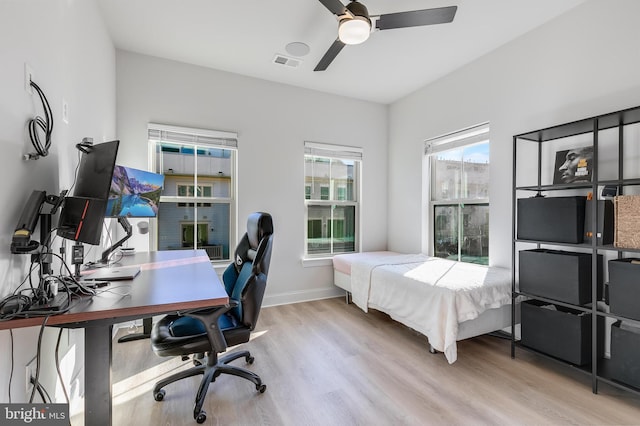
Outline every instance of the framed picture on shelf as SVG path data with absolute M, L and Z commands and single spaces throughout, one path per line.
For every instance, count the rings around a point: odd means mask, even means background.
M 593 146 L 585 146 L 556 152 L 553 184 L 561 184 L 579 182 L 591 182 L 593 166 Z

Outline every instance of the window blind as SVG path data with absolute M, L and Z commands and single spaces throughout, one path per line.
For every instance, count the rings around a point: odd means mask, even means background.
M 363 154 L 362 148 L 321 143 L 313 142 L 304 142 L 304 151 L 305 155 L 312 155 L 332 158 L 336 158 L 358 160 L 362 160 Z
M 233 132 L 226 132 L 202 129 L 198 129 L 150 123 L 148 126 L 148 139 L 163 142 L 170 142 L 194 145 L 207 145 L 233 149 L 237 149 L 237 134 Z
M 428 139 L 424 143 L 424 151 L 425 155 L 432 155 L 440 152 L 449 150 L 472 144 L 489 141 L 489 122 L 470 127 L 469 128 Z

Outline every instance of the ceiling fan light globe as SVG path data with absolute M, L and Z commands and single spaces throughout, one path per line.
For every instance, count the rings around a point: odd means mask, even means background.
M 350 45 L 360 44 L 367 40 L 371 31 L 371 22 L 366 18 L 357 16 L 352 19 L 344 19 L 339 23 L 338 35 L 339 39 L 345 44 Z

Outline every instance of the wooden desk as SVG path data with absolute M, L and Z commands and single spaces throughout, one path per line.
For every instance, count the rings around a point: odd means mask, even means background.
M 124 257 L 119 265 L 139 265 L 142 271 L 134 280 L 114 282 L 110 285 L 99 289 L 100 294 L 90 298 L 74 299 L 72 308 L 67 313 L 48 317 L 47 325 L 68 328 L 84 328 L 85 342 L 84 346 L 85 362 L 85 426 L 111 425 L 112 413 L 111 373 L 112 335 L 113 324 L 168 313 L 228 304 L 228 297 L 204 250 L 176 250 L 141 253 Z M 44 318 L 38 317 L 0 322 L 0 330 L 42 325 Z M 114 288 L 113 293 L 103 291 Z

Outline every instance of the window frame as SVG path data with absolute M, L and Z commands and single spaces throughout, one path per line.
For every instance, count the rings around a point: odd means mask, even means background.
M 180 187 L 187 187 L 187 193 L 189 193 L 189 190 L 193 190 L 194 194 L 193 196 L 185 195 L 187 196 L 183 196 L 177 195 L 183 197 L 195 197 L 198 191 L 203 194 L 197 197 L 200 198 L 212 198 L 214 195 L 208 196 L 204 195 L 204 191 L 205 187 L 209 189 L 211 194 L 213 194 L 213 184 L 201 184 L 195 185 L 189 182 L 176 182 L 176 194 L 180 194 Z M 196 186 L 199 189 L 196 192 Z
M 309 253 L 308 229 L 309 223 L 309 206 L 354 207 L 354 252 L 359 252 L 361 245 L 361 208 L 363 153 L 362 148 L 357 147 L 311 142 L 305 141 L 303 158 L 305 166 L 303 167 L 304 205 L 304 218 L 303 261 L 308 260 L 331 259 L 334 255 L 353 252 L 334 252 L 333 232 L 328 232 L 332 235 L 330 239 L 330 249 L 328 253 Z M 308 156 L 320 157 L 328 159 L 330 164 L 333 159 L 354 161 L 354 177 L 353 200 L 338 200 L 337 193 L 330 181 L 327 186 L 329 190 L 329 199 L 311 199 L 312 190 L 306 181 L 306 160 Z M 329 217 L 328 222 L 335 220 Z
M 207 208 L 217 204 L 229 205 L 229 258 L 213 261 L 212 264 L 228 264 L 238 243 L 237 213 L 238 163 L 237 133 L 213 130 L 182 127 L 153 123 L 148 123 L 148 164 L 149 170 L 155 170 L 158 159 L 157 144 L 163 143 L 185 145 L 193 147 L 194 167 L 194 176 L 193 181 L 182 181 L 176 182 L 176 196 L 161 196 L 160 203 L 172 203 L 179 207 L 192 208 L 194 212 L 194 218 L 192 222 L 194 226 L 194 247 L 199 249 L 197 242 L 197 226 L 201 221 L 198 217 L 198 207 Z M 210 198 L 197 194 L 196 187 L 208 185 L 206 183 L 198 183 L 197 163 L 199 147 L 223 149 L 231 151 L 230 162 L 231 172 L 229 193 L 228 197 L 214 196 L 213 185 L 209 185 L 212 194 Z M 160 230 L 156 219 L 156 232 L 151 233 L 150 246 L 157 250 Z M 182 185 L 189 187 L 193 186 L 194 196 L 178 196 L 178 188 Z M 166 134 L 171 135 L 170 139 L 162 138 Z M 177 226 L 182 227 L 183 221 L 178 221 Z
M 438 153 L 471 146 L 486 143 L 490 151 L 491 144 L 489 122 L 481 124 L 433 138 L 428 139 L 424 141 L 423 171 L 422 187 L 423 191 L 423 216 L 422 251 L 430 256 L 435 256 L 435 211 L 437 206 L 453 206 L 457 208 L 458 222 L 458 262 L 464 262 L 461 258 L 462 245 L 461 239 L 464 217 L 463 210 L 465 205 L 486 205 L 490 210 L 490 201 L 489 190 L 485 198 L 452 198 L 444 200 L 434 200 L 435 171 L 434 164 Z M 490 264 L 490 257 L 491 251 L 489 251 L 488 264 Z

